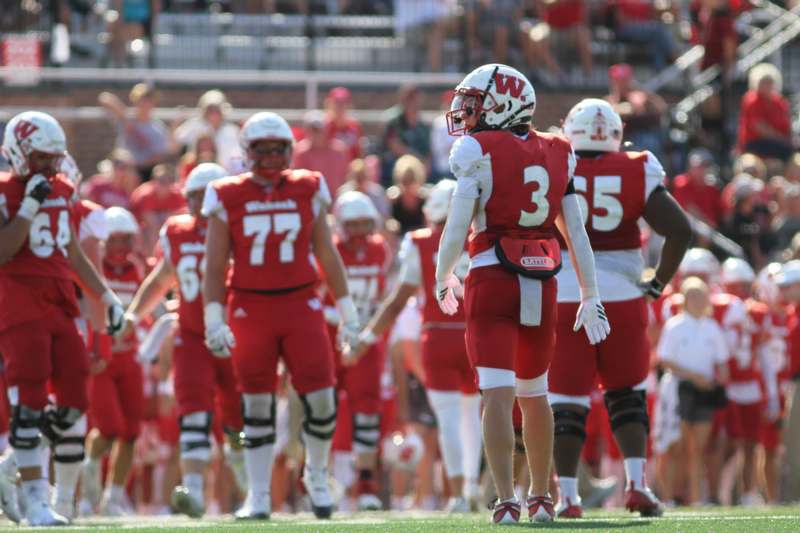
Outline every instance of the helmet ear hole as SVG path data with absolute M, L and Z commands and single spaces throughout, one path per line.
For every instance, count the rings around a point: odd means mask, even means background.
M 504 103 L 493 108 L 492 111 L 497 114 L 502 113 L 506 110 L 507 105 L 508 104 Z

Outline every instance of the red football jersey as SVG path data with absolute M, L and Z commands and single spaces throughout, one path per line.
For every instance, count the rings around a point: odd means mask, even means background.
M 127 307 L 131 302 L 142 280 L 142 274 L 140 269 L 134 262 L 129 262 L 122 266 L 116 266 L 104 261 L 103 264 L 103 273 L 109 288 L 117 295 L 124 306 Z M 131 333 L 131 335 L 123 339 L 115 339 L 112 346 L 112 352 L 117 353 L 125 353 L 132 352 L 137 347 L 136 337 L 135 333 Z
M 368 239 L 366 245 L 356 250 L 347 246 L 346 242 L 336 237 L 335 242 L 345 266 L 348 278 L 348 288 L 359 315 L 360 322 L 363 326 L 370 320 L 376 311 L 385 288 L 387 267 L 389 252 L 383 237 L 379 235 L 371 235 Z
M 286 170 L 275 186 L 265 186 L 250 178 L 248 174 L 215 180 L 206 196 L 203 210 L 205 214 L 218 214 L 228 222 L 233 260 L 231 287 L 235 289 L 258 291 L 282 290 L 311 285 L 318 281 L 319 277 L 312 254 L 311 241 L 313 221 L 320 210 L 325 210 L 330 203 L 330 195 L 321 173 L 304 170 Z
M 769 313 L 768 307 L 762 303 L 751 300 L 745 302 L 747 313 L 747 318 L 737 344 L 733 350 L 729 361 L 730 375 L 730 382 L 745 382 L 761 380 L 761 375 L 758 352 L 765 337 L 766 320 Z
M 72 183 L 63 174 L 58 174 L 51 179 L 52 191 L 33 218 L 28 237 L 20 249 L 11 260 L 0 266 L 0 276 L 38 276 L 72 280 L 73 276 L 66 249 L 71 239 L 71 214 L 74 190 Z M 24 196 L 26 182 L 11 176 L 9 173 L 0 173 L 0 212 L 7 221 L 16 216 Z
M 161 230 L 161 247 L 166 261 L 170 261 L 176 273 L 179 282 L 180 294 L 178 315 L 180 327 L 201 335 L 204 334 L 202 286 L 202 277 L 205 271 L 205 237 L 207 225 L 205 219 L 198 218 L 185 214 L 170 217 Z
M 438 323 L 465 323 L 464 305 L 460 305 L 455 315 L 447 315 L 440 308 L 437 301 L 435 287 L 436 283 L 435 275 L 438 252 L 443 226 L 432 229 L 428 228 L 419 229 L 411 233 L 411 241 L 417 248 L 419 253 L 422 287 L 424 295 L 424 303 L 422 311 L 422 318 L 423 324 Z M 468 268 L 468 260 L 459 262 L 454 273 L 462 282 L 466 276 Z
M 791 372 L 789 356 L 789 342 L 790 328 L 792 324 L 792 315 L 787 308 L 785 312 L 770 311 L 765 319 L 763 331 L 765 356 L 769 359 L 770 366 L 777 374 L 778 381 L 789 381 L 791 378 Z
M 479 227 L 469 242 L 470 257 L 491 248 L 500 237 L 510 235 L 522 238 L 551 238 L 558 234 L 554 222 L 561 210 L 561 201 L 567 189 L 570 178 L 570 163 L 573 159 L 571 145 L 563 138 L 556 135 L 532 131 L 525 139 L 509 132 L 492 130 L 475 133 L 471 136 L 479 142 L 484 158 L 488 158 L 491 174 L 491 190 L 484 207 L 485 229 Z
M 91 237 L 101 240 L 106 240 L 108 236 L 107 228 L 105 226 L 105 221 L 104 208 L 98 204 L 86 199 L 81 199 L 73 203 L 72 213 L 74 225 L 79 242 Z
M 662 167 L 654 156 L 647 152 L 614 152 L 592 158 L 578 158 L 573 179 L 574 187 L 579 196 L 587 231 L 593 250 L 625 250 L 642 248 L 641 235 L 638 222 L 644 213 L 647 200 L 651 192 L 662 183 L 664 174 Z

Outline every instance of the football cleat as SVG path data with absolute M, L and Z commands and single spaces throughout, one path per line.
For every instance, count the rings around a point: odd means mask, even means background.
M 470 504 L 466 498 L 462 497 L 451 497 L 448 502 L 445 508 L 445 512 L 452 514 L 458 514 L 467 513 L 471 512 L 471 508 Z
M 632 513 L 638 511 L 642 517 L 658 517 L 663 515 L 664 510 L 664 506 L 652 492 L 648 487 L 643 490 L 635 490 L 632 485 L 625 493 L 625 508 Z
M 119 501 L 115 498 L 108 497 L 104 497 L 100 505 L 99 514 L 106 517 L 123 517 L 129 514 L 123 501 Z
M 15 462 L 12 454 L 7 454 L 0 459 L 0 508 L 7 518 L 13 522 L 19 523 L 21 519 L 21 515 L 18 502 L 17 470 Z
M 192 518 L 199 518 L 203 516 L 204 512 L 204 502 L 196 498 L 186 487 L 180 486 L 176 486 L 173 490 L 171 496 L 171 502 L 173 509 L 179 513 L 184 514 Z
M 582 518 L 582 506 L 579 504 L 573 504 L 569 498 L 561 500 L 556 508 L 556 515 L 558 518 L 575 519 Z
M 615 476 L 598 479 L 594 479 L 590 481 L 591 491 L 589 494 L 582 498 L 582 506 L 588 508 L 598 508 L 602 507 L 605 501 L 615 493 L 619 484 L 619 479 Z
M 531 496 L 529 495 L 527 499 L 527 505 L 529 520 L 536 523 L 552 522 L 555 516 L 554 505 L 552 499 L 548 496 Z
M 494 506 L 492 519 L 492 523 L 501 525 L 510 524 L 515 524 L 519 523 L 521 512 L 521 506 L 519 502 L 516 498 L 504 501 L 497 501 Z
M 382 510 L 383 505 L 380 499 L 374 494 L 365 493 L 358 496 L 357 503 L 357 507 L 359 511 L 375 511 Z
M 245 501 L 238 511 L 235 512 L 234 516 L 236 520 L 269 520 L 271 512 L 271 499 L 268 493 L 261 497 L 256 497 L 249 490 Z
M 70 501 L 59 501 L 57 500 L 53 502 L 53 508 L 56 513 L 64 517 L 71 523 L 76 515 L 74 502 Z
M 69 525 L 69 520 L 63 516 L 55 512 L 48 501 L 48 488 L 47 481 L 43 480 L 25 485 L 24 490 L 27 503 L 26 510 L 26 517 L 28 526 L 64 526 Z
M 330 518 L 333 512 L 333 502 L 328 481 L 328 476 L 327 469 L 313 470 L 306 466 L 302 479 L 302 484 L 309 498 L 313 513 L 319 519 L 325 519 Z
M 103 495 L 101 476 L 101 466 L 99 461 L 85 461 L 82 467 L 81 482 L 81 490 L 83 499 L 86 500 L 92 509 L 98 508 Z

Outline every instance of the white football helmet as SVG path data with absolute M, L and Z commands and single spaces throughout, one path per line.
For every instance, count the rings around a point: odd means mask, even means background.
M 720 265 L 717 259 L 709 250 L 701 248 L 693 248 L 688 250 L 680 264 L 679 269 L 680 274 L 684 277 L 695 275 L 710 277 L 716 275 L 719 271 Z
M 228 172 L 221 166 L 215 163 L 201 163 L 194 168 L 187 177 L 183 190 L 184 196 L 194 191 L 201 190 L 205 190 L 207 185 L 213 181 L 227 176 Z
M 252 142 L 263 139 L 282 140 L 289 142 L 293 147 L 294 139 L 291 128 L 284 118 L 274 112 L 264 111 L 252 115 L 243 125 L 240 135 L 240 142 L 241 146 L 245 151 L 249 148 Z
M 782 270 L 782 265 L 777 262 L 771 262 L 758 273 L 756 284 L 756 294 L 758 299 L 764 303 L 771 304 L 778 302 L 780 295 L 780 290 L 775 281 L 775 277 Z
M 607 101 L 601 99 L 589 98 L 581 101 L 570 110 L 563 124 L 563 132 L 576 151 L 580 150 L 610 152 L 615 152 L 619 151 L 623 135 L 623 124 L 620 116 Z
M 126 234 L 137 235 L 139 232 L 139 226 L 134 216 L 127 210 L 121 207 L 110 207 L 105 210 L 105 216 L 109 235 L 118 234 Z
M 442 179 L 432 188 L 423 206 L 423 212 L 426 219 L 429 223 L 438 224 L 444 223 L 448 215 L 452 197 L 456 187 L 456 181 L 451 179 Z
M 357 191 L 349 191 L 340 195 L 335 202 L 333 210 L 336 220 L 339 224 L 343 224 L 349 221 L 367 219 L 371 219 L 377 222 L 380 216 L 371 199 L 364 193 Z
M 720 282 L 725 284 L 752 283 L 755 279 L 755 274 L 751 266 L 743 259 L 731 257 L 725 260 L 722 265 L 721 270 Z
M 8 160 L 17 175 L 24 176 L 28 175 L 31 171 L 29 164 L 29 157 L 32 152 L 37 151 L 52 154 L 63 155 L 66 151 L 66 137 L 61 125 L 51 116 L 45 113 L 37 111 L 26 111 L 15 116 L 6 124 L 2 147 L 3 156 Z
M 402 432 L 396 432 L 384 439 L 382 450 L 382 457 L 390 467 L 409 472 L 413 471 L 421 459 L 424 452 L 424 443 L 417 433 L 412 433 L 403 434 Z
M 464 135 L 471 130 L 504 129 L 531 123 L 536 103 L 535 90 L 527 77 L 514 68 L 500 64 L 488 64 L 477 68 L 467 75 L 455 89 L 455 94 L 451 103 L 450 111 L 446 115 L 449 133 L 453 135 Z M 473 128 L 466 125 L 466 117 L 477 116 L 477 123 Z
M 775 282 L 779 287 L 783 287 L 797 283 L 800 283 L 800 260 L 792 260 L 782 265 L 780 270 L 774 277 Z

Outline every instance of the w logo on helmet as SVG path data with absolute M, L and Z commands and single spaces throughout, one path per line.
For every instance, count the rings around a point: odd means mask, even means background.
M 510 94 L 511 97 L 518 98 L 521 94 L 525 84 L 524 80 L 518 78 L 513 76 L 499 73 L 495 74 L 495 83 L 497 94 Z
M 13 132 L 14 136 L 18 142 L 26 139 L 31 136 L 34 132 L 38 130 L 38 126 L 30 122 L 24 120 L 20 120 L 15 126 Z

